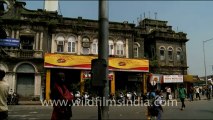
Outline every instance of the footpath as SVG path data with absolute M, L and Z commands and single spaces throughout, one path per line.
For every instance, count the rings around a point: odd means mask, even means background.
M 38 101 L 19 101 L 19 103 L 17 104 L 22 105 L 42 105 L 41 101 L 40 100 Z M 201 99 L 200 100 L 207 100 L 207 99 L 205 95 L 200 95 Z M 199 98 L 194 97 L 193 101 L 199 101 L 199 99 Z M 178 98 L 173 99 L 171 100 L 178 100 L 176 101 L 180 102 L 180 99 Z M 185 101 L 190 101 L 190 99 L 188 98 L 186 98 Z
M 41 105 L 41 101 L 20 101 L 19 100 L 18 105 Z

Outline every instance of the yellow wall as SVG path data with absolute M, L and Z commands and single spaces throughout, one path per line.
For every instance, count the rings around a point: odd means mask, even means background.
M 81 71 L 80 78 L 80 93 L 82 94 L 84 91 L 84 82 L 83 75 L 83 71 Z
M 147 77 L 145 73 L 143 73 L 143 94 L 147 93 Z
M 115 73 L 113 71 L 113 76 L 112 80 L 108 81 L 112 83 L 110 83 L 111 85 L 111 94 L 115 95 Z
M 50 69 L 47 69 L 46 74 L 46 95 L 45 96 L 46 100 L 50 100 L 50 81 L 51 77 L 50 79 L 51 72 L 50 74 Z

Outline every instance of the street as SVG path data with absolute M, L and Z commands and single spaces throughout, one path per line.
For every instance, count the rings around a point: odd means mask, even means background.
M 213 100 L 199 100 L 191 102 L 187 101 L 185 103 L 187 108 L 182 111 L 180 109 L 180 102 L 178 102 L 177 106 L 166 106 L 165 105 L 163 114 L 162 119 L 209 119 L 213 119 Z M 10 105 L 9 108 L 9 120 L 19 120 L 26 119 L 24 120 L 46 119 L 50 119 L 51 117 L 52 108 L 51 106 L 31 105 Z M 146 114 L 146 107 L 144 106 L 111 106 L 109 109 L 109 119 L 147 119 Z M 97 106 L 74 106 L 73 109 L 73 115 L 72 119 L 98 119 L 97 108 Z

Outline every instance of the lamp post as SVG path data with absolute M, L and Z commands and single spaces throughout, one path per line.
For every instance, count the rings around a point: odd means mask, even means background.
M 205 52 L 205 43 L 209 41 L 213 40 L 213 38 L 206 40 L 203 41 L 203 48 L 204 62 L 204 66 L 205 76 L 206 86 L 207 84 L 207 80 L 206 69 L 206 65 Z

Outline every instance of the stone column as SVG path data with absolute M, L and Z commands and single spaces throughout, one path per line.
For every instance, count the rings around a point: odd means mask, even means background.
M 79 35 L 77 39 L 78 39 L 77 54 L 78 55 L 82 54 L 81 53 L 81 45 L 82 37 Z
M 57 49 L 56 43 L 55 40 L 55 34 L 52 34 L 52 40 L 51 49 L 51 53 L 54 53 L 58 50 L 54 50 Z
M 14 30 L 12 30 L 12 32 L 11 37 L 14 38 L 15 36 Z
M 40 45 L 39 50 L 43 50 L 43 32 L 41 32 L 40 35 Z
M 14 38 L 19 39 L 19 30 L 17 30 L 16 33 L 16 37 Z
M 38 50 L 39 42 L 39 33 L 37 31 L 36 36 L 36 40 L 34 46 L 34 50 Z
M 128 43 L 128 39 L 126 39 L 125 49 L 126 47 L 125 51 L 126 50 L 125 52 L 126 54 L 126 58 L 129 58 L 129 51 L 128 46 L 129 48 Z
M 35 77 L 34 86 L 35 84 L 34 89 L 34 94 L 36 97 L 40 96 L 41 86 L 41 75 L 39 74 L 35 74 Z

